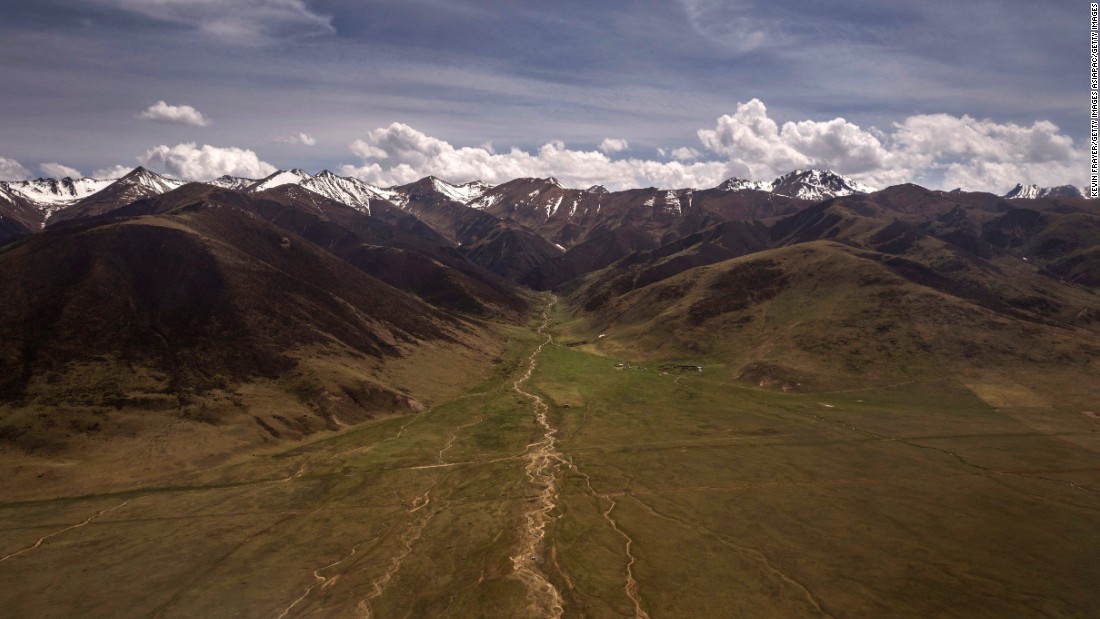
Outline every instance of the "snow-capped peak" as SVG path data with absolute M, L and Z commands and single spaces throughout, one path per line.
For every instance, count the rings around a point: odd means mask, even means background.
M 1080 189 L 1071 185 L 1065 185 L 1053 187 L 1040 187 L 1035 184 L 1024 185 L 1018 183 L 1014 188 L 1002 197 L 1009 199 L 1031 199 L 1053 197 L 1062 197 L 1081 198 L 1085 197 Z
M 291 170 L 280 170 L 263 179 L 256 182 L 247 188 L 247 191 L 253 192 L 257 192 L 288 184 L 296 184 L 301 185 L 304 181 L 309 180 L 313 176 L 300 169 L 293 169 Z
M 127 185 L 133 187 L 138 187 L 144 190 L 148 193 L 157 194 L 162 194 L 180 187 L 186 183 L 180 180 L 170 178 L 151 171 L 141 166 L 140 166 L 118 180 L 115 184 Z
M 464 204 L 472 201 L 488 190 L 493 187 L 489 184 L 479 181 L 475 181 L 459 185 L 452 184 L 434 177 L 429 177 L 433 188 L 438 192 L 444 195 L 450 200 Z
M 370 214 L 370 200 L 387 200 L 399 204 L 402 197 L 395 192 L 379 188 L 352 177 L 341 177 L 325 169 L 320 173 L 297 183 L 302 187 Z
M 594 185 L 585 190 L 586 193 L 593 194 L 605 194 L 610 193 L 608 189 L 602 185 Z
M 870 193 L 876 190 L 867 185 L 840 175 L 829 170 L 815 169 L 793 171 L 776 179 L 772 183 L 772 192 L 777 194 L 795 198 L 817 200 L 855 194 Z
M 754 181 L 737 178 L 730 178 L 717 187 L 718 190 L 734 192 L 746 190 L 757 190 L 800 199 L 817 200 L 848 195 L 873 192 L 875 189 L 858 181 L 845 177 L 828 170 L 814 169 L 804 170 L 798 169 L 770 181 Z
M 771 191 L 772 187 L 772 183 L 767 181 L 752 181 L 734 177 L 727 180 L 715 188 L 721 191 L 739 191 L 746 190 Z

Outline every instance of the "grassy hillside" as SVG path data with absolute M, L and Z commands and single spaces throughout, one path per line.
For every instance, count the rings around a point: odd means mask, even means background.
M 826 241 L 818 241 L 758 253 L 687 271 L 612 299 L 587 312 L 584 287 L 571 298 L 582 319 L 573 327 L 591 350 L 639 361 L 684 360 L 721 364 L 731 378 L 781 390 L 804 391 L 854 388 L 949 374 L 994 375 L 1055 394 L 1063 386 L 1075 386 L 1080 398 L 1095 391 L 1087 378 L 1095 375 L 1100 344 L 1096 323 L 1073 324 L 1072 317 L 1100 307 L 1100 299 L 1084 290 L 1068 289 L 1058 319 L 1009 307 L 1002 312 L 945 291 L 948 287 L 915 262 Z

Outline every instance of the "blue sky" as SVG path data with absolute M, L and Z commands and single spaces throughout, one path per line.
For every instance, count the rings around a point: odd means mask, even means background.
M 614 186 L 705 184 L 731 175 L 767 178 L 796 167 L 828 167 L 878 186 L 912 180 L 932 187 L 1007 190 L 1015 182 L 1084 184 L 1087 127 L 1088 3 L 944 2 L 645 0 L 629 2 L 410 0 L 38 0 L 5 7 L 0 30 L 0 176 L 36 176 L 67 167 L 88 175 L 143 164 L 177 176 L 254 175 L 279 167 L 328 168 L 383 185 L 430 173 L 459 182 L 477 177 L 496 182 L 513 175 L 554 175 L 575 186 L 599 182 Z

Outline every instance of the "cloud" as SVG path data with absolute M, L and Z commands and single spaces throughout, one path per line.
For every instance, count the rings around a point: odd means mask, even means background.
M 163 99 L 150 106 L 137 117 L 157 122 L 198 127 L 205 127 L 211 125 L 210 120 L 192 106 L 187 105 L 177 106 L 167 104 Z
M 712 160 L 702 160 L 705 154 L 689 146 L 661 152 L 675 161 L 665 162 L 632 158 L 613 160 L 604 152 L 569 149 L 562 142 L 549 142 L 533 153 L 514 148 L 501 154 L 485 148 L 459 148 L 399 122 L 374 130 L 349 145 L 352 152 L 362 159 L 362 166 L 344 165 L 343 172 L 377 184 L 404 184 L 431 174 L 457 183 L 477 179 L 496 183 L 520 177 L 556 177 L 574 188 L 600 184 L 619 189 L 650 185 L 665 187 L 712 187 L 731 175 L 765 181 L 799 168 L 828 168 L 878 188 L 912 181 L 931 187 L 1005 192 L 1018 182 L 1045 185 L 1084 184 L 1085 154 L 1051 122 L 1038 121 L 1028 126 L 940 114 L 910 116 L 887 131 L 859 126 L 844 119 L 790 121 L 780 125 L 769 116 L 763 102 L 755 99 L 737 106 L 736 112 L 719 117 L 714 128 L 698 130 L 698 137 Z
M 39 166 L 40 171 L 48 177 L 53 178 L 62 178 L 67 177 L 75 179 L 83 177 L 80 171 L 74 168 L 57 163 L 44 163 Z
M 97 169 L 92 172 L 91 177 L 100 180 L 114 180 L 124 176 L 133 170 L 133 166 L 129 167 L 122 165 L 116 165 L 110 167 Z
M 335 31 L 330 17 L 319 14 L 310 9 L 304 0 L 97 0 L 101 3 L 157 20 L 194 28 L 205 34 L 231 43 L 246 44 L 268 43 L 276 37 L 328 34 Z
M 707 151 L 727 159 L 731 172 L 757 180 L 768 179 L 797 168 L 825 167 L 878 187 L 907 182 L 1003 193 L 1017 182 L 1045 185 L 1084 184 L 1085 152 L 1075 147 L 1072 139 L 1048 121 L 1038 121 L 1028 126 L 940 114 L 913 115 L 893 125 L 891 132 L 863 128 L 840 117 L 824 121 L 806 120 L 787 122 L 781 126 L 769 117 L 765 105 L 756 98 L 739 105 L 734 113 L 718 117 L 715 128 L 698 130 L 698 137 Z
M 779 170 L 788 171 L 795 168 L 809 166 L 812 160 L 782 140 L 777 123 L 768 117 L 764 104 L 756 99 L 744 104 L 739 104 L 734 114 L 720 116 L 714 130 L 699 130 L 697 134 L 703 146 L 712 152 L 729 158 L 736 173 L 755 179 L 774 177 Z
M 403 123 L 393 123 L 388 127 L 371 130 L 365 138 L 355 140 L 348 146 L 362 161 L 362 166 L 344 165 L 341 172 L 378 185 L 405 184 L 431 174 L 455 183 L 476 180 L 497 183 L 523 177 L 556 177 L 568 186 L 581 187 L 602 184 L 614 189 L 653 185 L 665 187 L 709 187 L 719 184 L 728 172 L 724 162 L 700 162 L 690 164 L 629 159 L 612 160 L 603 152 L 568 149 L 560 140 L 544 144 L 534 154 L 515 148 L 503 153 L 495 153 L 483 147 L 455 147 L 443 140 L 429 136 Z
M 204 145 L 200 148 L 194 143 L 184 143 L 171 147 L 161 145 L 149 150 L 142 156 L 137 159 L 142 165 L 181 179 L 201 181 L 210 180 L 226 174 L 246 178 L 263 178 L 278 170 L 272 165 L 259 159 L 255 152 L 234 147 L 219 147 Z
M 14 181 L 25 180 L 30 177 L 30 172 L 16 160 L 0 156 L 0 180 L 5 180 Z
M 669 154 L 672 158 L 681 161 L 689 161 L 701 157 L 701 153 L 696 149 L 688 147 L 681 147 L 672 150 Z
M 629 144 L 627 140 L 623 139 L 606 138 L 598 145 L 598 150 L 606 154 L 610 154 L 627 150 L 629 148 Z
M 751 3 L 743 0 L 681 0 L 689 22 L 696 32 L 711 41 L 737 52 L 746 53 L 769 44 L 774 45 L 778 43 L 779 32 L 775 25 L 757 17 Z
M 287 136 L 280 136 L 273 138 L 273 141 L 281 143 L 298 145 L 313 146 L 316 144 L 316 140 L 312 135 L 302 132 L 295 135 Z

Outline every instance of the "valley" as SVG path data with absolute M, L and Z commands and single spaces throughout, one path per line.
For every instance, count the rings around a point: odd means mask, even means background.
M 784 393 L 749 387 L 732 380 L 730 368 L 706 363 L 701 374 L 618 370 L 619 360 L 574 347 L 580 326 L 559 303 L 554 312 L 515 331 L 494 375 L 465 394 L 418 413 L 398 415 L 318 435 L 290 448 L 260 451 L 239 462 L 110 493 L 0 503 L 0 615 L 12 617 L 241 617 L 560 616 L 566 617 L 757 616 L 926 616 L 944 613 L 972 616 L 1088 616 L 1100 601 L 1090 584 L 1100 552 L 1093 524 L 1100 500 L 1095 483 L 1100 440 L 1095 419 L 1055 400 L 989 403 L 993 392 L 975 392 L 957 380 L 940 379 L 813 393 Z
M 185 183 L 139 168 L 103 187 L 88 180 L 8 182 L 0 267 L 0 468 L 0 617 L 766 617 L 1091 616 L 1100 600 L 1091 582 L 1100 565 L 1095 519 L 1100 506 L 1100 306 L 1095 269 L 1100 251 L 1100 206 L 1066 189 L 1017 188 L 1014 198 L 900 185 L 877 191 L 824 170 L 797 170 L 770 182 L 731 180 L 710 189 L 571 189 L 552 178 L 455 185 L 434 177 L 386 189 L 328 172 L 280 171 L 266 178 Z

